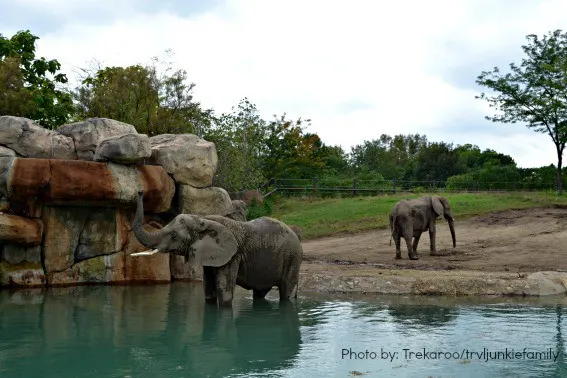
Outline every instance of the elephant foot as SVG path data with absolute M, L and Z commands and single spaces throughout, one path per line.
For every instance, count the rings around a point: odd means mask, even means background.
M 401 254 L 396 254 L 395 259 L 398 260 L 402 259 L 402 258 Z
M 409 259 L 412 260 L 419 260 L 419 257 L 416 255 L 412 255 L 414 256 L 409 256 Z

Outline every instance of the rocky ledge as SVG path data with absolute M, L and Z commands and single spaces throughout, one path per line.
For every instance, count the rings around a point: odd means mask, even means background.
M 399 294 L 459 296 L 536 296 L 565 295 L 567 291 L 567 272 L 502 273 L 478 271 L 430 271 L 406 269 L 401 270 L 375 269 L 364 267 L 343 266 L 339 268 L 327 265 L 323 267 L 318 264 L 303 264 L 300 276 L 300 291 L 327 293 Z
M 143 189 L 147 231 L 159 229 L 177 214 L 223 215 L 237 219 L 245 218 L 245 208 L 242 201 L 233 201 L 224 189 L 212 186 L 217 164 L 216 145 L 191 134 L 167 134 L 150 137 L 138 133 L 132 125 L 105 118 L 94 118 L 61 126 L 55 130 L 44 129 L 27 118 L 0 115 L 0 286 L 30 286 L 141 282 L 167 282 L 178 279 L 200 279 L 201 269 L 186 262 L 178 256 L 163 254 L 135 257 L 129 255 L 145 250 L 134 237 L 130 226 L 134 215 L 138 191 Z

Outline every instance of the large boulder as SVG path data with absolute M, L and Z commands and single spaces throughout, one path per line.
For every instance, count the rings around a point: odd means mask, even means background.
M 148 158 L 151 156 L 151 144 L 148 136 L 144 134 L 134 134 L 128 134 L 111 137 L 102 141 L 95 150 L 94 161 L 109 161 L 126 164 L 135 163 Z
M 170 174 L 171 174 L 177 183 L 190 185 L 199 188 L 210 186 L 217 168 L 218 158 L 214 143 L 204 140 L 193 134 L 162 134 L 150 138 L 152 154 L 149 162 L 162 166 Z
M 41 221 L 29 219 L 20 216 L 5 214 L 0 214 L 0 242 L 9 243 L 13 243 L 25 246 L 36 246 L 40 244 L 42 240 L 42 233 L 43 229 Z
M 9 116 L 0 116 L 0 145 L 7 147 L 22 157 L 32 158 L 77 159 L 77 154 L 75 150 L 75 146 L 72 139 L 66 136 L 54 131 L 46 129 L 36 124 L 31 120 L 26 118 Z M 10 152 L 5 149 L 2 152 L 2 156 L 10 156 Z
M 0 146 L 0 157 L 15 157 L 16 155 L 15 151 L 11 149 L 6 147 Z
M 75 255 L 76 251 L 79 246 L 79 242 L 88 214 L 90 213 L 79 207 L 52 207 L 46 206 L 43 213 L 44 231 L 44 236 L 43 247 L 45 272 L 48 274 L 54 272 L 62 271 L 72 266 L 75 262 Z M 108 235 L 111 239 L 114 235 Z
M 225 215 L 233 212 L 233 204 L 227 192 L 223 188 L 215 187 L 201 188 L 203 189 L 195 188 L 189 185 L 180 185 L 179 194 L 179 213 L 202 215 Z
M 106 118 L 90 118 L 85 121 L 62 125 L 56 130 L 61 134 L 71 138 L 74 142 L 78 159 L 83 160 L 88 160 L 93 161 L 96 149 L 100 143 L 104 140 L 115 136 L 119 136 L 127 134 L 137 134 L 135 127 L 129 124 Z
M 175 184 L 162 167 L 156 166 L 126 166 L 110 163 L 64 160 L 30 159 L 0 157 L 0 193 L 7 197 L 10 202 L 18 202 L 25 203 L 31 199 L 36 198 L 41 199 L 44 204 L 66 206 L 135 206 L 139 189 L 144 191 L 144 204 L 146 212 L 165 212 L 170 208 L 175 190 Z

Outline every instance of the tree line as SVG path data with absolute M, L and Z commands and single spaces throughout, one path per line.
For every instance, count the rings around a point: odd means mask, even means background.
M 416 134 L 381 135 L 374 139 L 354 146 L 347 152 L 337 145 L 326 145 L 316 133 L 308 132 L 310 119 L 291 119 L 284 113 L 265 120 L 254 103 L 244 97 L 230 112 L 218 114 L 212 109 L 206 109 L 193 98 L 194 83 L 189 80 L 185 70 L 175 68 L 169 60 L 173 52 L 167 50 L 164 58 L 152 58 L 148 64 L 138 64 L 125 67 L 107 67 L 95 62 L 79 71 L 77 78 L 78 85 L 72 89 L 59 61 L 36 56 L 35 44 L 39 38 L 26 29 L 6 38 L 0 33 L 0 115 L 12 115 L 30 118 L 43 127 L 54 129 L 63 124 L 93 117 L 106 117 L 131 124 L 140 132 L 150 136 L 168 133 L 193 133 L 216 144 L 219 161 L 214 184 L 230 191 L 254 188 L 273 178 L 288 179 L 386 180 L 447 182 L 448 186 L 478 181 L 510 181 L 544 185 L 554 181 L 560 190 L 563 182 L 561 159 L 567 136 L 567 109 L 563 95 L 567 81 L 567 52 L 563 47 L 567 36 L 558 32 L 544 38 L 545 43 L 532 37 L 532 50 L 527 49 L 528 57 L 520 68 L 513 66 L 514 74 L 500 75 L 498 70 L 481 73 L 476 82 L 501 94 L 491 97 L 484 94 L 478 96 L 508 115 L 489 118 L 496 122 L 526 122 L 537 131 L 549 133 L 558 151 L 558 165 L 520 170 L 511 156 L 470 144 L 460 145 L 428 140 L 426 135 Z M 533 76 L 534 83 L 527 89 L 514 82 Z M 534 92 L 533 85 L 538 85 L 543 89 Z M 549 45 L 562 46 L 551 51 Z

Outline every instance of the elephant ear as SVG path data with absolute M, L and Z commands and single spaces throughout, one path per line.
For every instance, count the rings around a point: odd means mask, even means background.
M 232 233 L 229 229 L 217 222 L 209 220 L 198 220 L 200 223 L 200 231 L 196 234 L 197 241 L 193 244 L 193 248 L 200 254 L 202 265 L 206 266 L 219 267 L 227 264 L 236 253 L 238 249 L 238 245 L 236 240 Z
M 444 209 L 439 197 L 437 196 L 433 196 L 431 199 L 433 209 L 438 216 L 442 216 L 444 212 Z

